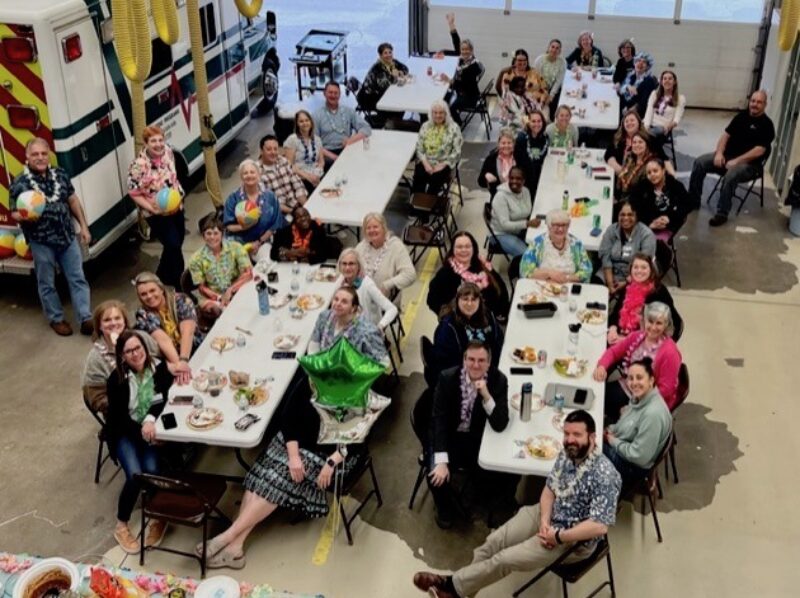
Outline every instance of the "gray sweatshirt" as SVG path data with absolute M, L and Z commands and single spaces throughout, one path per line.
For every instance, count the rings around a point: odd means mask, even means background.
M 653 466 L 671 431 L 672 417 L 666 404 L 656 387 L 638 401 L 632 399 L 616 424 L 609 426 L 609 431 L 615 436 L 609 443 L 625 460 L 643 469 L 649 469 Z
M 506 182 L 498 187 L 497 192 L 492 202 L 492 212 L 491 225 L 494 232 L 498 234 L 503 233 L 515 235 L 525 230 L 532 213 L 532 203 L 529 190 L 523 186 L 521 193 L 513 193 Z

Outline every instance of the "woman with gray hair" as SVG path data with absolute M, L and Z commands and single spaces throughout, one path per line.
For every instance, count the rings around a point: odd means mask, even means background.
M 619 88 L 620 102 L 620 115 L 630 108 L 635 108 L 640 117 L 644 117 L 650 95 L 659 87 L 659 82 L 652 73 L 654 58 L 648 52 L 639 52 L 634 58 L 634 69 L 630 73 Z
M 631 395 L 626 378 L 629 365 L 646 357 L 652 359 L 656 386 L 670 410 L 674 409 L 677 399 L 678 376 L 682 360 L 681 353 L 672 338 L 673 324 L 670 307 L 663 302 L 654 302 L 644 306 L 641 330 L 632 333 L 607 349 L 601 357 L 593 374 L 595 380 L 601 382 L 606 381 L 611 370 L 618 366 L 622 377 L 618 381 L 606 382 L 605 411 L 607 421 L 614 422 L 619 418 L 620 411 L 628 402 Z
M 461 39 L 455 24 L 455 16 L 453 12 L 445 14 L 448 24 L 454 52 L 445 52 L 445 54 L 457 55 L 459 58 L 456 70 L 451 79 L 444 73 L 440 75 L 444 81 L 449 81 L 450 87 L 446 98 L 449 103 L 451 116 L 456 123 L 462 125 L 460 111 L 474 108 L 477 104 L 481 94 L 479 86 L 479 82 L 485 68 L 476 58 L 472 41 L 468 39 Z
M 416 149 L 417 162 L 414 173 L 412 192 L 426 192 L 432 194 L 437 194 L 447 185 L 453 171 L 459 163 L 463 141 L 460 129 L 453 121 L 450 115 L 448 105 L 442 100 L 437 100 L 430 107 L 430 119 L 424 123 L 420 129 Z
M 374 282 L 380 291 L 387 297 L 393 300 L 399 309 L 401 304 L 400 295 L 401 291 L 413 284 L 416 279 L 416 271 L 404 243 L 389 230 L 386 220 L 382 214 L 373 212 L 368 214 L 363 218 L 362 227 L 364 237 L 355 248 L 361 259 L 364 271 Z
M 520 276 L 562 284 L 570 282 L 588 282 L 592 273 L 592 263 L 581 241 L 568 233 L 570 218 L 568 212 L 561 210 L 552 210 L 546 216 L 547 232 L 536 237 L 522 256 L 520 266 Z
M 259 166 L 253 159 L 246 159 L 240 163 L 238 170 L 242 185 L 230 194 L 224 203 L 223 221 L 227 238 L 237 241 L 243 244 L 255 261 L 269 256 L 272 237 L 274 232 L 286 224 L 280 205 L 274 193 L 266 188 L 261 181 Z M 239 204 L 243 204 L 238 210 Z
M 378 288 L 374 282 L 364 271 L 364 267 L 358 252 L 353 248 L 346 248 L 340 254 L 337 265 L 340 276 L 337 282 L 337 286 L 351 286 L 356 290 L 362 312 L 370 321 L 382 330 L 392 322 L 398 316 L 398 309 Z

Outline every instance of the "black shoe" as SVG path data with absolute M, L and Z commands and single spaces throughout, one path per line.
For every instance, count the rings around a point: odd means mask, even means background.
M 80 333 L 85 336 L 91 336 L 94 332 L 94 325 L 92 319 L 87 319 L 81 323 L 80 328 Z
M 728 221 L 728 217 L 723 214 L 715 214 L 709 221 L 709 225 L 712 227 L 718 227 L 724 225 Z
M 436 523 L 440 529 L 448 530 L 453 527 L 454 521 L 453 514 L 450 509 L 442 509 L 436 508 L 435 515 L 435 519 Z

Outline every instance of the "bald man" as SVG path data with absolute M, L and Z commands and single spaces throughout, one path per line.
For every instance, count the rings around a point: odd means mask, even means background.
M 701 202 L 704 178 L 710 172 L 721 175 L 720 193 L 715 215 L 709 221 L 710 226 L 717 227 L 726 223 L 732 204 L 732 199 L 738 184 L 755 179 L 760 173 L 761 166 L 769 155 L 770 147 L 775 135 L 774 125 L 765 112 L 767 104 L 767 93 L 759 89 L 750 96 L 748 108 L 738 113 L 731 121 L 719 139 L 715 151 L 700 156 L 695 160 L 691 175 L 689 191 L 697 206 Z
M 88 245 L 91 238 L 81 203 L 67 174 L 62 168 L 50 167 L 50 148 L 48 142 L 41 138 L 34 138 L 26 144 L 26 166 L 10 187 L 10 206 L 13 218 L 19 222 L 32 253 L 39 294 L 43 309 L 52 329 L 60 336 L 72 335 L 72 328 L 65 318 L 64 311 L 55 284 L 57 266 L 61 269 L 67 281 L 74 311 L 82 334 L 91 335 L 93 331 L 89 286 L 84 275 L 81 244 Z M 17 210 L 17 200 L 22 193 L 30 190 L 37 191 L 45 197 L 46 203 L 41 217 L 35 221 L 24 220 Z M 79 242 L 72 219 L 77 220 L 79 227 Z

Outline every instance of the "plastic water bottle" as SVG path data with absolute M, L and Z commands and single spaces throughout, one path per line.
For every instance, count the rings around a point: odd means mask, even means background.
M 562 210 L 567 211 L 569 210 L 569 200 L 570 198 L 569 191 L 565 189 L 562 195 Z
M 269 295 L 267 289 L 267 285 L 265 281 L 261 280 L 256 285 L 258 301 L 259 313 L 264 316 L 269 315 L 270 311 L 269 299 Z
M 569 355 L 573 356 L 577 355 L 578 351 L 579 339 L 579 332 L 581 328 L 581 323 L 574 323 L 568 325 L 569 332 L 567 340 L 567 346 L 566 350 Z
M 300 280 L 299 282 L 300 266 L 296 260 L 292 265 L 291 271 L 292 275 L 292 278 L 290 282 L 290 290 L 293 295 L 297 295 L 300 289 Z

